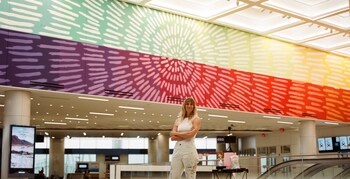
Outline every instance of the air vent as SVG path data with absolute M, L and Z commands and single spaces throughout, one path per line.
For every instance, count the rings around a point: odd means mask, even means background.
M 35 86 L 40 86 L 49 88 L 62 89 L 64 88 L 64 85 L 56 84 L 56 83 L 40 82 L 30 81 L 30 85 Z
M 219 103 L 220 107 L 225 108 L 231 108 L 236 109 L 234 108 L 239 108 L 239 105 L 235 104 L 225 103 L 220 103 L 220 105 Z
M 172 102 L 182 103 L 185 99 L 179 98 L 181 97 L 176 97 L 168 96 L 167 99 L 167 101 Z
M 265 108 L 262 110 L 266 113 L 281 113 L 281 111 L 277 109 Z
M 118 97 L 122 96 L 129 97 L 133 96 L 134 93 L 121 91 L 108 90 L 109 89 L 105 90 L 105 93 L 108 95 L 118 96 Z
M 302 116 L 305 117 L 310 117 L 317 118 L 317 115 L 316 114 L 308 113 L 302 113 Z

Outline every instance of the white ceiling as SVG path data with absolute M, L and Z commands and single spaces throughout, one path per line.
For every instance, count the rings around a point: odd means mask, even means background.
M 350 57 L 350 7 L 349 9 L 350 0 L 123 0 L 123 1 L 140 5 L 147 7 L 181 15 L 193 18 L 242 30 L 272 38 L 277 39 L 304 46 L 310 47 L 348 57 Z
M 180 110 L 180 104 L 168 104 L 117 98 L 96 96 L 92 96 L 50 91 L 17 88 L 4 86 L 0 86 L 0 124 L 3 125 L 3 116 L 5 100 L 5 91 L 12 90 L 30 91 L 32 97 L 31 104 L 31 115 L 30 124 L 37 127 L 38 134 L 45 134 L 46 131 L 49 136 L 60 138 L 68 135 L 72 137 L 82 137 L 85 131 L 87 137 L 121 137 L 121 133 L 124 133 L 123 137 L 156 137 L 158 133 L 168 134 L 171 131 L 173 123 L 177 116 Z M 202 125 L 198 137 L 212 137 L 229 134 L 228 127 L 231 127 L 233 135 L 240 136 L 245 136 L 265 133 L 267 134 L 273 131 L 278 131 L 283 127 L 285 131 L 294 130 L 299 130 L 300 125 L 300 121 L 311 119 L 296 118 L 283 116 L 268 116 L 256 113 L 239 112 L 230 110 L 212 109 L 199 107 L 199 114 L 202 119 Z M 317 127 L 328 128 L 350 126 L 346 123 L 336 123 L 337 125 L 328 124 L 322 120 L 316 120 Z M 99 101 L 88 99 L 83 99 L 80 97 L 88 97 L 104 101 Z M 111 116 L 95 114 L 91 112 L 100 113 L 107 113 Z M 124 107 L 137 107 L 137 109 L 128 109 Z M 283 123 L 287 122 L 291 124 Z

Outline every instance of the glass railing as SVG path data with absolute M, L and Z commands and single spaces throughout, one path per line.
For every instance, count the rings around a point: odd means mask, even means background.
M 339 179 L 344 178 L 349 178 L 350 172 L 350 158 L 343 158 L 335 154 L 329 154 L 325 155 L 321 154 L 322 155 L 279 155 L 257 156 L 239 156 L 239 164 L 241 168 L 245 168 L 249 170 L 247 176 L 248 179 L 266 178 L 271 179 L 300 179 L 307 178 L 318 179 L 335 178 Z M 130 165 L 126 164 L 124 165 L 116 164 L 114 171 L 111 170 L 111 178 L 130 179 L 144 179 L 149 178 L 166 179 L 169 177 L 170 165 L 168 162 L 163 164 L 148 164 Z M 217 160 L 207 160 L 199 163 L 197 170 L 197 178 L 204 179 L 214 178 L 212 171 L 216 169 Z M 240 172 L 236 173 L 234 171 L 232 178 L 245 178 L 244 173 Z M 227 174 L 221 174 L 221 178 L 226 178 Z

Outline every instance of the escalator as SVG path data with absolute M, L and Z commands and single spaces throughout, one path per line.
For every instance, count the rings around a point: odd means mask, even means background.
M 316 178 L 314 179 L 323 178 L 328 178 L 339 179 L 350 178 L 350 158 L 324 158 L 322 159 L 299 159 L 287 161 L 276 165 L 271 168 L 258 177 L 258 179 L 277 178 L 290 178 L 297 179 Z

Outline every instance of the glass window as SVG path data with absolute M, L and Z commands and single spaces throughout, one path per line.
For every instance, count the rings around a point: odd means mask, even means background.
M 64 173 L 75 173 L 76 167 L 76 163 L 79 162 L 95 162 L 96 160 L 96 155 L 94 154 L 65 154 L 64 165 Z
M 97 138 L 99 137 L 93 138 L 85 137 L 82 137 L 78 138 L 73 138 L 69 139 L 65 138 L 65 148 L 74 149 L 148 149 L 148 138 Z
M 148 155 L 146 154 L 129 154 L 128 157 L 128 164 L 144 164 L 148 163 Z
M 36 154 L 35 157 L 35 164 L 34 173 L 38 174 L 40 170 L 44 169 L 43 170 L 46 177 L 47 176 L 49 175 L 49 155 L 47 154 Z

